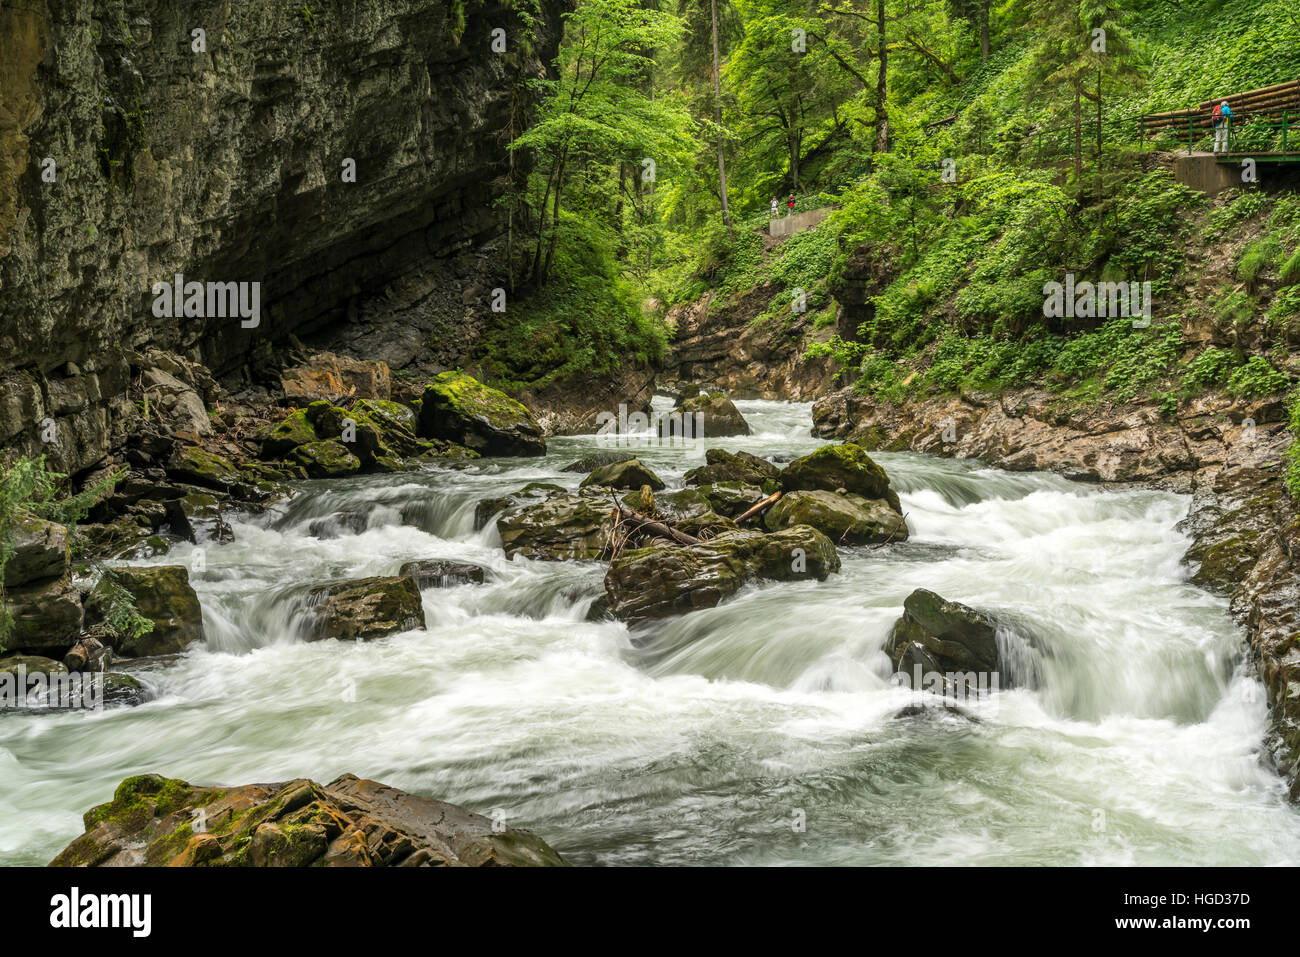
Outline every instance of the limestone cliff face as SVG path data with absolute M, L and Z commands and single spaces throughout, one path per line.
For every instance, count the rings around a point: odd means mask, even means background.
M 154 347 L 180 353 L 223 375 L 278 345 L 291 330 L 301 334 L 356 312 L 359 303 L 430 260 L 452 260 L 503 231 L 495 202 L 512 172 L 506 145 L 529 115 L 527 80 L 542 74 L 558 43 L 564 0 L 543 0 L 528 26 L 514 9 L 527 3 L 463 2 L 464 30 L 457 36 L 452 0 L 36 0 L 18 4 L 0 3 L 0 351 L 0 445 L 47 452 L 53 466 L 75 472 L 101 461 L 125 412 L 130 352 Z M 238 317 L 157 318 L 151 288 L 177 274 L 202 282 L 259 282 L 260 323 L 245 329 Z M 53 420 L 58 440 L 43 444 L 40 424 Z M 505 52 L 493 52 L 493 30 L 505 30 Z M 355 162 L 355 182 L 344 181 L 345 161 Z

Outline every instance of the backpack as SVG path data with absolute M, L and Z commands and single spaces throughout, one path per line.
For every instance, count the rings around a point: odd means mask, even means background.
M 1223 116 L 1223 113 L 1221 104 L 1216 104 L 1213 109 L 1212 114 L 1212 118 L 1216 123 L 1222 120 Z

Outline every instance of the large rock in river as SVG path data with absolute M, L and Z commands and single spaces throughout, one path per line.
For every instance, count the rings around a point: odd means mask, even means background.
M 419 421 L 420 433 L 426 437 L 449 440 L 484 455 L 503 456 L 529 456 L 545 454 L 546 446 L 540 426 L 525 406 L 501 392 L 484 385 L 472 377 L 461 372 L 449 371 L 439 375 L 427 385 L 422 397 Z
M 700 395 L 685 400 L 674 411 L 675 416 L 680 414 L 680 419 L 661 419 L 658 426 L 661 436 L 686 434 L 691 437 L 722 437 L 751 434 L 751 428 L 731 400 L 720 392 L 708 395 Z
M 896 494 L 891 488 L 887 474 L 861 447 L 850 443 L 823 446 L 812 453 L 794 460 L 780 474 L 781 487 L 787 492 L 820 490 L 836 492 L 841 490 L 871 499 L 887 499 L 895 509 L 901 511 Z
M 731 453 L 721 449 L 709 449 L 706 453 L 706 464 L 686 472 L 684 477 L 686 485 L 704 485 L 737 482 L 758 487 L 768 494 L 776 491 L 779 486 L 780 469 L 772 463 L 746 452 Z
M 595 486 L 623 489 L 639 489 L 647 484 L 654 491 L 665 489 L 665 483 L 636 457 L 625 461 L 611 463 L 594 469 L 581 483 L 580 488 Z
M 715 606 L 754 579 L 789 581 L 811 578 L 823 580 L 841 567 L 834 545 L 822 533 L 805 525 L 769 534 L 746 530 L 724 533 L 697 545 L 659 544 L 623 552 L 612 561 L 605 579 L 608 610 L 617 618 L 632 622 L 660 618 Z
M 313 590 L 309 599 L 310 608 L 304 628 L 308 640 L 336 639 L 366 641 L 382 637 L 392 633 L 425 627 L 425 620 L 420 593 L 415 581 L 406 575 L 377 577 L 337 583 Z
M 149 773 L 124 780 L 110 802 L 90 809 L 84 816 L 85 831 L 52 860 L 51 866 L 564 866 L 564 859 L 530 832 L 496 826 L 496 821 L 452 805 L 347 774 L 324 786 L 308 779 L 233 787 L 203 787 Z
M 612 503 L 607 499 L 591 495 L 556 494 L 539 503 L 523 505 L 507 509 L 495 522 L 508 558 L 517 555 L 544 560 L 596 560 L 606 552 L 613 523 L 611 515 Z
M 118 566 L 107 570 L 86 599 L 86 627 L 102 626 L 108 634 L 114 650 L 127 657 L 142 657 L 177 653 L 204 637 L 201 606 L 197 595 L 188 580 L 188 571 L 184 566 Z M 153 624 L 151 630 L 144 632 L 122 629 L 122 612 L 132 604 L 136 614 Z
M 824 533 L 836 544 L 849 545 L 879 544 L 907 540 L 908 530 L 904 517 L 885 499 L 870 499 L 851 493 L 841 495 L 822 490 L 790 492 L 764 513 L 763 522 L 768 529 L 777 530 L 796 525 L 809 525 Z
M 1000 661 L 997 638 L 998 626 L 992 616 L 956 602 L 949 601 L 927 589 L 916 589 L 904 602 L 904 614 L 894 625 L 884 650 L 897 670 L 910 676 L 917 665 L 924 672 L 981 672 L 992 675 L 999 672 Z

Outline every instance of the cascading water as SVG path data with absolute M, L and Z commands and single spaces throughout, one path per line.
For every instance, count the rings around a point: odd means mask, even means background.
M 334 777 L 345 770 L 489 813 L 500 808 L 510 825 L 532 829 L 574 863 L 1293 864 L 1300 862 L 1300 818 L 1259 753 L 1267 719 L 1262 687 L 1241 668 L 1244 645 L 1221 600 L 1187 584 L 1180 558 L 1188 542 L 1174 530 L 1188 499 L 1155 491 L 1109 490 L 911 454 L 877 455 L 900 491 L 912 538 L 880 549 L 842 549 L 843 570 L 825 582 L 768 583 L 748 588 L 723 605 L 633 632 L 621 623 L 584 620 L 603 579 L 602 565 L 504 560 L 494 529 L 473 531 L 474 503 L 539 479 L 574 488 L 582 476 L 558 468 L 610 440 L 591 436 L 553 439 L 546 459 L 484 461 L 469 468 L 303 484 L 287 506 L 235 525 L 236 542 L 206 550 L 206 571 L 191 576 L 204 608 L 207 644 L 139 675 L 158 697 L 137 709 L 0 717 L 0 863 L 44 864 L 81 830 L 81 814 L 131 774 L 154 771 L 204 784 Z M 919 587 L 996 614 L 1005 625 L 998 637 L 1018 687 L 961 707 L 904 711 L 913 695 L 892 683 L 882 644 L 907 595 Z M 297 630 L 310 588 L 330 581 L 393 573 L 405 560 L 464 559 L 491 567 L 492 582 L 423 591 L 427 628 L 366 644 L 302 641 Z M 711 446 L 792 455 L 814 449 L 807 405 L 741 402 L 755 434 L 744 438 L 633 443 L 631 447 L 672 486 Z M 157 563 L 187 563 L 191 547 L 182 545 Z

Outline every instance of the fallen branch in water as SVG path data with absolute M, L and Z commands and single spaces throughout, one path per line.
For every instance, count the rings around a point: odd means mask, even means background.
M 781 491 L 777 491 L 754 505 L 735 520 L 737 525 L 741 524 L 750 518 L 764 511 L 769 507 L 777 502 L 781 498 L 783 493 Z
M 616 502 L 615 507 L 622 520 L 638 523 L 635 531 L 645 532 L 668 538 L 682 545 L 693 545 L 700 544 L 701 540 L 671 527 L 663 522 L 657 521 L 630 509 Z

